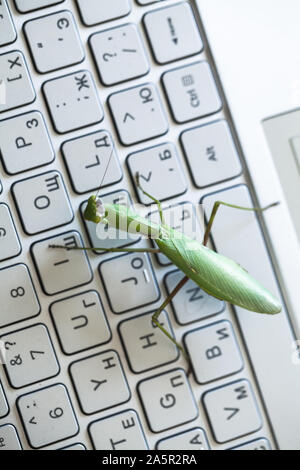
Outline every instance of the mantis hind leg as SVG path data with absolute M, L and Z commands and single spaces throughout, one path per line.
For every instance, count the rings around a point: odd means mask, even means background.
M 160 315 L 165 308 L 171 301 L 180 290 L 187 282 L 189 279 L 186 275 L 178 284 L 174 289 L 169 295 L 157 311 L 153 314 L 152 318 L 152 322 L 175 344 L 182 353 L 190 365 L 190 360 L 184 349 L 172 336 L 159 322 L 158 319 Z
M 232 208 L 246 211 L 250 211 L 259 212 L 261 213 L 269 209 L 278 205 L 279 205 L 279 202 L 274 203 L 267 206 L 263 208 L 253 207 L 252 208 L 235 205 L 223 202 L 224 201 L 216 201 L 213 207 L 213 209 L 210 218 L 208 222 L 203 241 L 203 245 L 205 245 L 206 246 L 212 229 L 213 223 L 214 221 L 219 208 L 222 205 Z
M 159 200 L 152 196 L 143 189 L 140 183 L 140 177 L 139 173 L 136 173 L 136 182 L 138 189 L 140 189 L 144 195 L 145 195 L 148 197 L 157 204 L 160 217 L 161 223 L 165 225 L 165 222 L 163 214 L 161 202 Z

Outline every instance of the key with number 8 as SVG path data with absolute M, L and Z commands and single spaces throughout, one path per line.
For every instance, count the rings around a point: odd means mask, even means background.
M 28 268 L 23 264 L 20 264 L 0 270 L 0 293 L 1 305 L 0 328 L 35 316 L 40 313 L 40 305 L 36 295 L 35 291 Z

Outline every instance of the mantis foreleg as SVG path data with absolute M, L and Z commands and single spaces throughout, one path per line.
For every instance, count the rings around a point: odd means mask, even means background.
M 142 192 L 142 193 L 148 197 L 157 204 L 160 217 L 161 221 L 162 224 L 165 225 L 165 222 L 163 214 L 161 202 L 159 200 L 152 196 L 143 189 L 140 183 L 140 178 L 139 173 L 136 173 L 136 182 L 137 186 Z
M 206 247 L 211 232 L 212 226 L 216 216 L 218 210 L 221 205 L 236 209 L 248 211 L 263 212 L 269 209 L 278 205 L 279 205 L 279 202 L 273 203 L 263 208 L 254 207 L 254 208 L 245 207 L 231 204 L 223 202 L 224 201 L 216 201 L 214 204 L 213 208 L 205 233 L 203 241 L 203 245 L 205 245 Z

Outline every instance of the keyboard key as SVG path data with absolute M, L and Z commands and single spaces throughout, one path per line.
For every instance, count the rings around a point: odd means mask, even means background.
M 211 390 L 205 393 L 203 397 L 203 403 L 209 419 L 216 442 L 220 443 L 224 443 L 259 430 L 262 425 L 262 421 L 250 383 L 246 380 L 241 380 L 229 384 L 222 387 Z
M 98 123 L 102 121 L 104 116 L 102 107 L 100 103 L 93 79 L 89 71 L 83 70 L 77 72 L 44 82 L 43 91 L 53 123 L 55 130 L 60 134 L 62 134 Z
M 298 448 L 298 438 L 285 431 L 294 426 L 295 430 L 299 425 L 300 404 L 298 391 L 300 387 L 300 378 L 291 365 L 291 346 L 296 339 L 290 325 L 290 320 L 285 309 L 280 315 L 261 315 L 249 312 L 236 306 L 237 319 L 258 381 L 280 448 Z M 280 298 L 280 295 L 271 262 L 257 218 L 253 212 L 235 210 L 230 208 L 222 207 L 217 215 L 213 228 L 213 239 L 218 250 L 224 255 L 229 257 L 242 265 L 256 279 L 272 292 Z M 248 188 L 244 186 L 237 186 L 209 195 L 203 200 L 206 216 L 210 214 L 214 201 L 219 200 L 248 207 L 253 205 Z M 291 405 L 287 410 L 286 402 L 282 401 L 283 392 L 288 394 Z M 278 368 L 270 367 L 271 363 L 280 365 L 280 374 L 278 374 Z M 266 337 L 268 340 L 266 349 Z
M 243 368 L 243 361 L 232 325 L 229 321 L 222 321 L 188 332 L 185 336 L 184 341 L 191 360 L 196 381 L 200 384 L 205 384 L 234 374 L 240 372 Z
M 222 301 L 210 296 L 205 292 L 195 283 L 191 280 L 189 280 L 172 301 L 172 307 L 177 321 L 180 325 L 184 325 L 199 321 L 221 313 L 225 310 L 225 305 Z M 177 270 L 167 274 L 165 278 L 165 284 L 168 294 L 170 294 L 184 277 L 184 275 L 181 271 Z
M 69 451 L 77 450 L 81 451 L 83 450 L 87 450 L 85 446 L 81 443 L 77 443 L 72 445 L 71 445 L 67 447 L 60 449 L 61 450 L 71 450 Z
M 82 62 L 85 58 L 85 54 L 74 18 L 71 12 L 66 10 L 28 21 L 24 25 L 24 32 L 36 69 L 40 73 L 44 73 L 56 70 Z
M 157 283 L 148 255 L 144 253 L 131 254 L 119 256 L 100 263 L 99 270 L 112 311 L 116 314 L 124 313 L 150 304 L 155 302 L 160 299 L 160 294 Z
M 229 450 L 246 451 L 267 451 L 272 450 L 271 446 L 268 440 L 264 438 L 262 438 L 244 444 L 233 448 Z
M 157 3 L 161 1 L 165 1 L 163 0 L 136 0 L 138 4 L 143 6 L 146 5 L 154 3 Z
M 111 338 L 111 334 L 99 295 L 96 291 L 89 291 L 53 303 L 50 307 L 50 311 L 61 346 L 65 354 L 69 355 L 89 349 L 109 342 Z
M 177 4 L 147 13 L 144 17 L 144 23 L 149 40 L 156 60 L 159 64 L 163 64 L 171 62 L 200 53 L 203 49 L 203 45 L 191 6 L 186 2 L 182 2 Z
M 59 373 L 60 369 L 51 341 L 46 325 L 38 324 L 31 327 L 25 328 L 0 337 L 4 343 L 6 348 L 6 360 L 5 369 L 10 383 L 13 388 L 19 388 L 39 382 L 55 376 Z
M 0 380 L 0 419 L 6 417 L 9 412 L 9 408 L 5 394 Z M 1 448 L 1 439 L 0 441 L 0 450 Z M 0 437 L 1 435 L 1 428 L 0 430 Z
M 16 31 L 14 25 L 6 0 L 2 0 L 0 3 L 0 28 L 1 32 L 0 41 L 0 47 L 11 43 L 15 41 L 17 37 Z
M 9 207 L 5 203 L 0 203 L 0 262 L 17 256 L 21 253 L 21 246 L 11 214 Z
M 4 120 L 0 122 L 0 149 L 2 161 L 6 172 L 11 175 L 17 174 L 31 169 L 36 168 L 52 163 L 55 158 L 55 154 L 52 145 L 44 119 L 41 113 L 37 111 L 33 111 L 28 113 Z
M 57 384 L 20 396 L 17 401 L 17 406 L 31 447 L 37 449 L 60 441 L 76 435 L 79 431 L 79 427 L 73 409 L 67 389 L 63 384 Z
M 32 83 L 24 56 L 20 51 L 13 51 L 0 55 L 0 64 L 1 76 L 0 83 L 1 87 L 0 102 L 0 113 L 29 104 L 35 101 L 36 95 Z
M 64 2 L 64 0 L 15 0 L 15 4 L 17 9 L 20 13 L 25 13 L 39 9 L 44 8 Z
M 200 62 L 190 65 L 170 71 L 164 74 L 163 78 L 163 82 L 174 119 L 178 123 L 184 123 L 189 121 L 216 113 L 222 109 L 222 102 L 218 92 L 210 66 L 207 62 Z
M 20 216 L 24 231 L 30 235 L 39 233 L 68 224 L 73 221 L 74 216 L 62 177 L 60 173 L 56 171 L 52 171 L 19 181 L 12 186 L 12 191 L 17 208 Z
M 101 3 L 97 0 L 90 0 L 87 3 L 86 0 L 77 0 L 77 2 L 82 19 L 82 20 L 86 26 L 91 26 L 120 18 L 126 16 L 130 13 L 131 9 L 131 0 L 117 0 Z
M 138 415 L 134 410 L 129 410 L 92 422 L 89 427 L 89 432 L 93 445 L 96 450 L 143 450 L 148 449 L 148 447 Z
M 203 236 L 203 231 L 199 223 L 196 213 L 195 209 L 192 203 L 186 202 L 163 208 L 163 213 L 166 223 L 177 231 L 183 233 L 193 239 L 196 239 L 200 242 L 202 242 Z M 172 264 L 168 258 L 160 253 L 154 256 L 156 256 L 160 265 L 167 266 Z M 159 213 L 160 212 L 156 211 L 149 214 L 149 217 L 153 223 L 157 223 L 160 224 L 160 218 Z
M 149 71 L 149 63 L 139 31 L 135 24 L 127 24 L 119 27 L 93 34 L 90 38 L 90 45 L 97 66 L 100 79 L 104 85 L 109 86 L 146 75 Z
M 215 122 L 182 132 L 181 141 L 194 183 L 198 188 L 202 188 L 235 178 L 242 173 L 242 167 L 235 144 L 232 137 L 228 123 L 224 120 Z
M 14 265 L 0 270 L 0 296 L 2 305 L 1 309 L 0 324 L 0 328 L 16 323 L 35 316 L 39 315 L 40 311 L 40 306 L 30 274 L 26 265 L 22 264 Z
M 145 84 L 124 91 L 112 94 L 109 98 L 109 104 L 117 129 L 121 141 L 123 145 L 127 146 L 154 138 L 167 133 L 169 128 L 165 113 L 162 107 L 161 101 L 156 88 L 154 84 Z
M 153 369 L 173 362 L 178 359 L 178 351 L 176 347 L 152 321 L 151 318 L 154 312 L 134 317 L 119 324 L 119 331 L 123 346 L 131 369 L 134 373 L 138 373 Z M 163 311 L 159 318 L 160 323 L 174 338 L 174 334 L 171 327 L 167 313 Z
M 177 149 L 173 143 L 166 143 L 137 152 L 130 155 L 127 160 L 128 167 L 133 181 L 135 184 L 135 177 L 138 172 L 140 176 L 140 181 L 144 190 L 161 201 L 175 197 L 185 193 L 187 189 L 187 185 L 181 164 L 179 160 Z M 136 188 L 137 194 L 140 202 L 144 204 L 153 204 L 153 202 L 149 197 L 144 195 L 140 189 Z
M 182 369 L 175 369 L 175 370 L 141 381 L 138 386 L 138 391 L 148 422 L 150 428 L 152 432 L 157 433 L 192 421 L 198 417 L 198 408 L 191 391 L 190 386 L 185 373 Z
M 204 430 L 200 428 L 196 428 L 177 434 L 161 440 L 156 444 L 156 449 L 161 450 L 190 450 L 197 451 L 210 450 L 206 435 Z
M 72 363 L 69 370 L 79 401 L 82 412 L 88 415 L 111 408 L 126 402 L 130 399 L 131 394 L 118 354 L 114 351 L 110 350 L 93 356 L 88 357 Z
M 18 434 L 16 428 L 11 424 L 6 424 L 2 426 L 0 426 L 0 451 L 2 450 L 17 451 L 22 450 L 22 448 Z
M 82 250 L 74 250 L 50 249 L 49 244 L 59 245 L 63 245 L 67 247 L 83 247 L 82 239 L 79 233 L 75 231 L 71 231 L 66 233 L 34 243 L 31 248 L 31 252 L 35 266 L 39 275 L 41 284 L 44 291 L 47 295 L 52 295 L 72 289 L 87 284 L 92 280 L 93 276 L 86 253 Z
M 121 181 L 123 176 L 116 150 L 115 145 L 109 132 L 105 131 L 96 132 L 69 140 L 63 143 L 62 147 L 62 151 L 67 168 L 70 175 L 73 188 L 79 194 L 86 193 L 98 189 L 101 182 L 101 189 Z
M 125 231 L 116 229 L 103 224 L 96 225 L 92 222 L 86 221 L 83 216 L 84 215 L 84 211 L 87 205 L 87 201 L 81 205 L 81 212 L 91 246 L 94 247 L 101 246 L 101 248 L 119 248 L 131 245 L 140 241 L 141 237 L 135 234 L 129 233 Z M 114 204 L 123 205 L 127 207 L 132 207 L 132 201 L 129 193 L 124 190 L 118 191 L 101 196 L 102 201 L 106 204 Z M 106 252 L 94 250 L 95 253 L 100 254 Z

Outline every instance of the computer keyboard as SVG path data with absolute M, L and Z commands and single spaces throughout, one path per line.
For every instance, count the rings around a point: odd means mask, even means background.
M 187 375 L 187 365 L 175 346 L 151 323 L 151 316 L 183 276 L 162 254 L 109 254 L 79 251 L 49 250 L 49 243 L 69 247 L 98 246 L 110 248 L 151 246 L 142 238 L 84 221 L 82 216 L 88 197 L 100 187 L 102 200 L 132 206 L 135 201 L 145 205 L 144 214 L 151 213 L 150 201 L 136 186 L 134 175 L 139 172 L 146 190 L 164 202 L 166 222 L 201 240 L 203 233 L 203 213 L 199 205 L 200 199 L 207 217 L 215 199 L 251 206 L 251 183 L 243 173 L 245 166 L 223 94 L 195 8 L 187 1 L 116 0 L 112 1 L 84 0 L 0 0 L 0 226 L 0 346 L 3 366 L 0 370 L 0 450 L 12 449 L 121 450 L 129 449 L 192 450 L 226 449 L 261 450 L 276 448 L 282 437 L 280 401 L 276 363 L 283 369 L 282 381 L 294 383 L 277 344 L 290 351 L 293 335 L 286 312 L 272 318 L 236 309 L 204 293 L 190 280 L 160 317 L 166 330 L 183 342 L 192 360 L 192 373 Z M 239 262 L 272 291 L 280 295 L 267 247 L 256 215 L 223 208 L 212 231 L 215 248 Z

